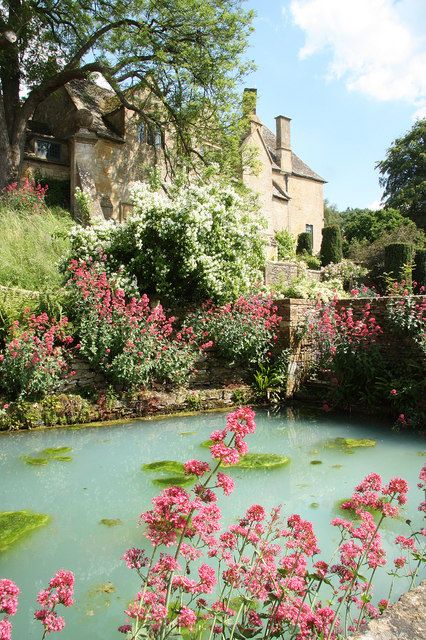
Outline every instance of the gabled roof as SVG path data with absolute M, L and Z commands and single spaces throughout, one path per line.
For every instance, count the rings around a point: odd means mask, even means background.
M 104 116 L 113 111 L 116 95 L 112 90 L 99 86 L 91 80 L 83 79 L 69 81 L 64 87 L 73 102 L 77 109 L 88 109 L 93 116 L 93 125 L 89 128 L 99 136 L 119 142 L 124 142 L 123 138 L 115 132 L 110 123 L 106 120 Z
M 292 151 L 292 172 L 294 175 L 325 183 L 326 181 L 308 166 Z M 262 124 L 261 129 L 261 134 L 269 153 L 270 153 L 273 163 L 279 166 L 279 160 L 276 154 L 276 136 L 269 128 Z

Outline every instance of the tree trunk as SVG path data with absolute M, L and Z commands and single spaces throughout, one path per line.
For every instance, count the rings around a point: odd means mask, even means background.
M 0 98 L 0 191 L 11 182 L 19 181 L 21 173 L 23 160 L 23 153 L 25 144 L 26 128 L 27 122 L 20 117 L 15 117 L 15 122 L 11 137 L 8 133 L 8 130 L 6 125 L 4 105 Z

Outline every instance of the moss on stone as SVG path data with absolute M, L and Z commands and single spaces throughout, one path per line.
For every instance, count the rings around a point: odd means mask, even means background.
M 100 525 L 101 524 L 108 527 L 114 527 L 122 524 L 122 520 L 118 519 L 112 519 L 104 518 L 99 521 Z
M 167 460 L 165 461 L 159 461 L 146 464 L 142 465 L 142 470 L 148 472 L 155 472 L 180 475 L 184 473 L 184 466 L 182 462 L 174 461 Z
M 25 511 L 7 512 L 0 512 L 0 551 L 4 551 L 21 538 L 38 528 L 47 524 L 50 520 L 50 516 L 44 514 L 40 514 L 24 510 Z
M 373 447 L 377 444 L 376 440 L 372 439 L 358 439 L 338 437 L 325 442 L 326 448 L 339 449 L 346 452 L 353 452 L 354 449 L 358 448 Z
M 248 469 L 259 469 L 283 467 L 289 464 L 290 460 L 288 457 L 276 454 L 256 453 L 249 453 L 241 457 L 237 465 L 221 465 L 224 467 L 228 467 Z

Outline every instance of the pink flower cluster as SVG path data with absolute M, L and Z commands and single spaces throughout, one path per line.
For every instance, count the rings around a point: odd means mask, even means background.
M 47 314 L 43 313 L 37 316 L 27 313 L 22 327 L 17 319 L 8 330 L 8 338 L 4 351 L 0 356 L 0 373 L 5 377 L 5 385 L 10 390 L 14 390 L 16 395 L 36 396 L 53 390 L 61 378 L 65 376 L 68 370 L 67 352 L 74 339 L 66 333 L 69 326 L 66 316 L 58 321 L 49 318 Z
M 0 621 L 0 640 L 11 640 L 12 629 L 12 625 L 8 617 L 16 614 L 18 606 L 19 587 L 15 583 L 8 579 L 0 579 L 0 613 L 6 614 Z
M 176 317 L 167 317 L 161 304 L 151 307 L 149 299 L 145 294 L 138 298 L 134 297 L 127 299 L 124 290 L 113 286 L 106 273 L 102 263 L 89 264 L 83 261 L 71 260 L 68 267 L 71 277 L 70 283 L 78 294 L 78 301 L 81 317 L 81 333 L 80 352 L 93 364 L 98 367 L 115 383 L 139 387 L 165 381 L 176 383 L 184 382 L 191 372 L 202 347 L 198 346 L 199 341 L 192 327 L 188 326 L 175 331 Z
M 45 197 L 48 190 L 48 186 L 47 183 L 44 187 L 26 177 L 22 183 L 14 182 L 11 183 L 4 188 L 0 195 L 1 199 L 6 201 L 10 206 L 19 209 L 24 209 L 32 213 L 42 213 L 45 209 Z
M 38 610 L 34 614 L 35 619 L 39 620 L 47 633 L 61 631 L 65 625 L 64 619 L 58 615 L 55 609 L 58 604 L 68 607 L 73 605 L 74 574 L 71 571 L 59 570 L 49 582 L 49 587 L 40 591 L 37 597 L 37 601 L 43 608 Z
M 44 628 L 43 639 L 47 633 L 61 631 L 65 625 L 63 618 L 57 615 L 55 609 L 58 604 L 68 607 L 73 606 L 73 595 L 74 577 L 71 571 L 59 570 L 50 581 L 48 588 L 40 591 L 37 597 L 38 602 L 43 608 L 36 611 L 34 615 L 35 619 L 40 620 Z M 6 614 L 0 622 L 0 640 L 11 640 L 12 634 L 12 625 L 8 617 L 16 614 L 18 606 L 19 587 L 9 579 L 0 579 L 0 613 Z
M 155 548 L 150 562 L 142 550 L 130 549 L 125 555 L 126 564 L 139 573 L 142 587 L 125 612 L 130 620 L 119 629 L 136 637 L 140 632 L 150 637 L 165 637 L 182 629 L 194 630 L 197 623 L 210 630 L 212 637 L 226 638 L 232 626 L 240 637 L 278 637 L 306 640 L 322 637 L 335 640 L 349 624 L 351 630 L 359 630 L 369 618 L 376 616 L 387 607 L 387 599 L 374 606 L 371 601 L 371 579 L 362 576 L 372 575 L 387 562 L 379 531 L 382 519 L 397 517 L 399 506 L 405 504 L 408 486 L 402 478 L 395 478 L 385 485 L 378 474 L 369 474 L 357 487 L 344 507 L 356 511 L 358 520 L 335 519 L 332 524 L 341 531 L 337 562 L 330 564 L 314 558 L 320 552 L 312 524 L 295 513 L 282 524 L 280 508 L 274 508 L 269 515 L 259 503 L 250 506 L 241 519 L 222 530 L 220 524 L 221 512 L 217 504 L 216 490 L 221 488 L 227 496 L 234 488 L 233 479 L 219 471 L 221 464 L 235 463 L 247 450 L 245 438 L 255 431 L 254 412 L 247 408 L 241 408 L 228 415 L 225 428 L 211 433 L 211 454 L 217 465 L 213 468 L 204 461 L 190 460 L 184 465 L 185 472 L 198 478 L 192 494 L 179 487 L 169 487 L 153 500 L 153 509 L 142 514 L 141 523 L 145 525 L 146 536 Z M 412 554 L 417 547 L 409 538 L 399 537 L 395 543 Z M 236 592 L 246 605 L 237 610 L 231 599 Z M 378 510 L 379 523 L 366 509 Z M 426 467 L 421 474 L 421 488 L 426 483 Z M 319 598 L 320 586 L 327 592 L 324 601 Z M 168 555 L 161 551 L 165 547 L 174 548 Z M 202 560 L 214 558 L 214 567 Z M 221 595 L 206 597 L 214 592 Z M 251 605 L 255 601 L 256 611 Z

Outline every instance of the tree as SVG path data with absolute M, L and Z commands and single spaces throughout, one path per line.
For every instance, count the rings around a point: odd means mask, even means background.
M 335 204 L 329 202 L 327 198 L 324 201 L 324 226 L 336 225 L 341 226 L 341 213 Z
M 382 199 L 386 206 L 399 209 L 401 213 L 409 217 L 422 229 L 426 229 L 426 118 L 416 122 L 408 133 L 404 136 L 395 140 L 387 151 L 386 158 L 376 165 L 381 175 L 379 181 L 384 190 Z
M 104 0 L 89 1 L 82 0 L 0 0 L 0 158 L 0 188 L 20 176 L 27 124 L 37 106 L 52 93 L 73 79 L 87 78 L 94 72 L 100 73 L 109 82 L 123 105 L 140 112 L 149 124 L 174 128 L 178 145 L 187 154 L 199 154 L 197 134 L 202 125 L 204 139 L 215 140 L 215 130 L 223 130 L 231 121 L 236 99 L 233 88 L 249 66 L 240 62 L 251 27 L 252 12 L 242 10 L 242 0 Z M 154 98 L 151 102 L 159 107 L 148 112 L 139 96 L 148 94 Z
M 378 239 L 383 233 L 388 232 L 402 226 L 414 226 L 413 222 L 396 210 L 391 208 L 375 210 L 365 209 L 354 209 L 348 208 L 342 215 L 342 224 L 345 241 L 350 244 L 354 241 L 365 241 L 371 243 Z

